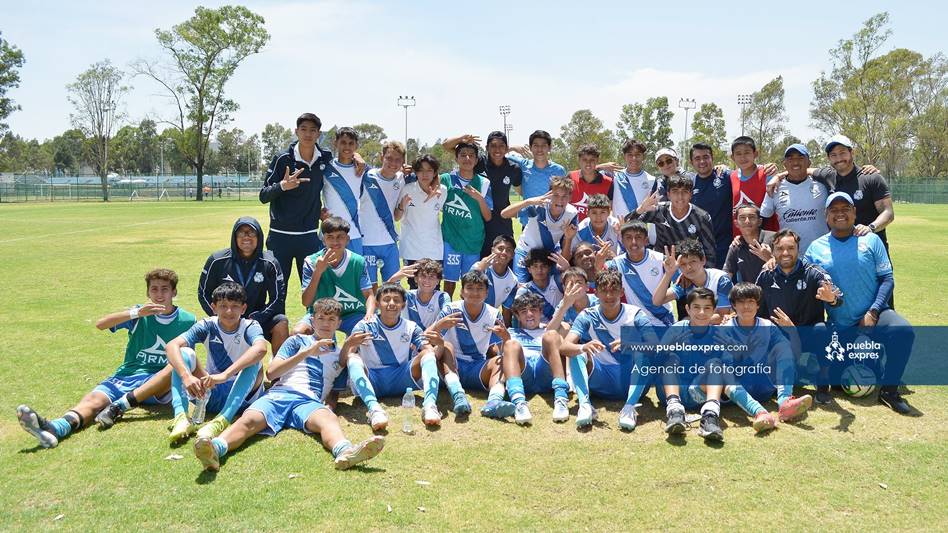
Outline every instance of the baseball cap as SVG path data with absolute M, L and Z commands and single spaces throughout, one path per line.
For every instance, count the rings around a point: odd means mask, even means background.
M 844 192 L 839 191 L 831 194 L 827 199 L 825 204 L 825 208 L 829 208 L 832 203 L 837 199 L 841 199 L 854 207 L 854 202 L 850 195 Z
M 672 148 L 662 148 L 656 152 L 655 157 L 656 164 L 661 157 L 661 156 L 665 155 L 673 157 L 675 159 L 681 161 L 676 151 Z
M 791 152 L 795 151 L 800 154 L 808 158 L 810 157 L 809 151 L 803 144 L 799 143 L 795 143 L 786 148 L 784 155 L 784 158 L 787 158 Z
M 842 145 L 850 149 L 854 148 L 853 147 L 853 141 L 846 136 L 841 134 L 837 134 L 830 138 L 828 142 L 824 145 L 824 151 L 828 153 L 837 145 Z

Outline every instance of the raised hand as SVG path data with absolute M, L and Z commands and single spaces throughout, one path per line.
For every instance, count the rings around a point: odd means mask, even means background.
M 547 257 L 555 263 L 557 268 L 562 272 L 570 268 L 570 263 L 566 260 L 564 256 L 557 252 L 553 252 Z
M 414 264 L 402 266 L 393 276 L 389 278 L 388 282 L 396 282 L 404 278 L 412 278 L 416 272 L 418 267 L 417 263 Z
M 530 205 L 539 206 L 548 204 L 552 199 L 553 195 L 552 191 L 549 191 L 541 196 L 531 197 L 528 201 Z
M 346 340 L 343 345 L 343 350 L 351 350 L 362 345 L 367 345 L 373 336 L 372 332 L 366 331 L 352 333 Z
M 748 244 L 750 252 L 765 262 L 769 261 L 773 256 L 772 251 L 769 245 L 765 244 L 762 245 L 755 239 Z
M 475 188 L 470 185 L 468 185 L 463 188 L 464 192 L 479 202 L 484 201 L 483 195 Z
M 461 312 L 456 312 L 446 316 L 438 321 L 434 326 L 438 327 L 431 327 L 432 330 L 438 331 L 452 328 L 463 322 L 463 317 Z
M 315 342 L 301 349 L 297 354 L 305 354 L 305 357 L 316 356 L 326 351 L 335 345 L 335 339 L 320 339 Z
M 777 171 L 777 165 L 773 163 L 768 163 L 764 165 L 763 164 L 763 169 L 766 176 L 769 177 L 774 175 Z
M 328 249 L 324 254 L 317 259 L 314 269 L 323 272 L 330 266 L 339 260 L 343 253 L 334 249 Z
M 617 172 L 625 169 L 625 167 L 614 162 L 607 162 L 605 163 L 601 163 L 596 166 L 597 170 L 609 172 Z
M 306 169 L 302 168 L 297 170 L 292 174 L 290 174 L 290 170 L 288 166 L 285 170 L 285 174 L 283 179 L 280 183 L 281 189 L 285 191 L 295 189 L 302 183 L 310 181 L 310 178 L 299 178 L 300 174 Z
M 817 290 L 816 295 L 816 299 L 832 304 L 834 304 L 838 298 L 838 294 L 833 284 L 828 281 L 823 281 Z
M 656 210 L 660 197 L 657 190 L 651 194 L 643 200 L 643 201 L 636 209 L 636 213 L 642 214 Z
M 566 290 L 561 305 L 568 307 L 573 305 L 583 295 L 587 293 L 587 287 L 580 283 L 576 283 L 570 285 Z
M 601 342 L 597 340 L 593 340 L 586 343 L 581 346 L 581 351 L 585 354 L 591 356 L 597 353 L 605 350 L 605 345 Z
M 795 324 L 790 318 L 781 308 L 778 307 L 774 309 L 774 314 L 769 318 L 772 322 L 780 326 L 789 327 L 793 327 Z
M 490 328 L 504 343 L 510 340 L 510 334 L 505 325 L 501 324 L 497 324 Z
M 152 315 L 159 314 L 165 310 L 165 306 L 161 304 L 157 304 L 150 301 L 146 301 L 145 303 L 141 305 L 138 309 L 138 316 L 143 317 Z
M 570 239 L 574 238 L 578 231 L 578 228 L 576 224 L 567 224 L 564 228 L 564 237 Z
M 766 194 L 772 197 L 775 193 L 777 189 L 782 181 L 788 174 L 788 172 L 784 171 L 773 176 L 768 182 L 766 186 Z
M 679 263 L 678 259 L 676 255 L 676 248 L 674 244 L 670 246 L 664 246 L 664 256 L 663 265 L 666 272 L 673 272 L 679 269 Z

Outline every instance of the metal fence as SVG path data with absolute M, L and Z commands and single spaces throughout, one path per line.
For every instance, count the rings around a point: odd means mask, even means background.
M 40 201 L 52 202 L 63 201 L 102 201 L 102 191 L 100 178 L 93 176 L 57 177 L 50 178 L 38 176 L 17 175 L 13 176 L 0 176 L 0 203 Z M 110 178 L 108 186 L 111 201 L 193 200 L 197 192 L 195 176 L 135 176 L 131 177 Z M 220 199 L 233 200 L 257 200 L 261 184 L 260 180 L 243 175 L 215 176 L 204 176 L 203 184 L 204 194 L 208 200 Z
M 930 204 L 948 204 L 948 178 L 895 178 L 890 185 L 893 197 L 893 201 L 900 202 Z

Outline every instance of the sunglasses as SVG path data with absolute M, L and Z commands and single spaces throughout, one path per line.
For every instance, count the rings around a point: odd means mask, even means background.
M 660 166 L 665 166 L 673 163 L 675 161 L 672 159 L 665 159 L 657 161 L 657 165 Z

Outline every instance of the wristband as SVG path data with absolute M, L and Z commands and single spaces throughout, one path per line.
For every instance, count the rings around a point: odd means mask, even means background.
M 134 320 L 139 318 L 139 309 L 138 307 L 134 307 L 129 310 L 130 320 Z

